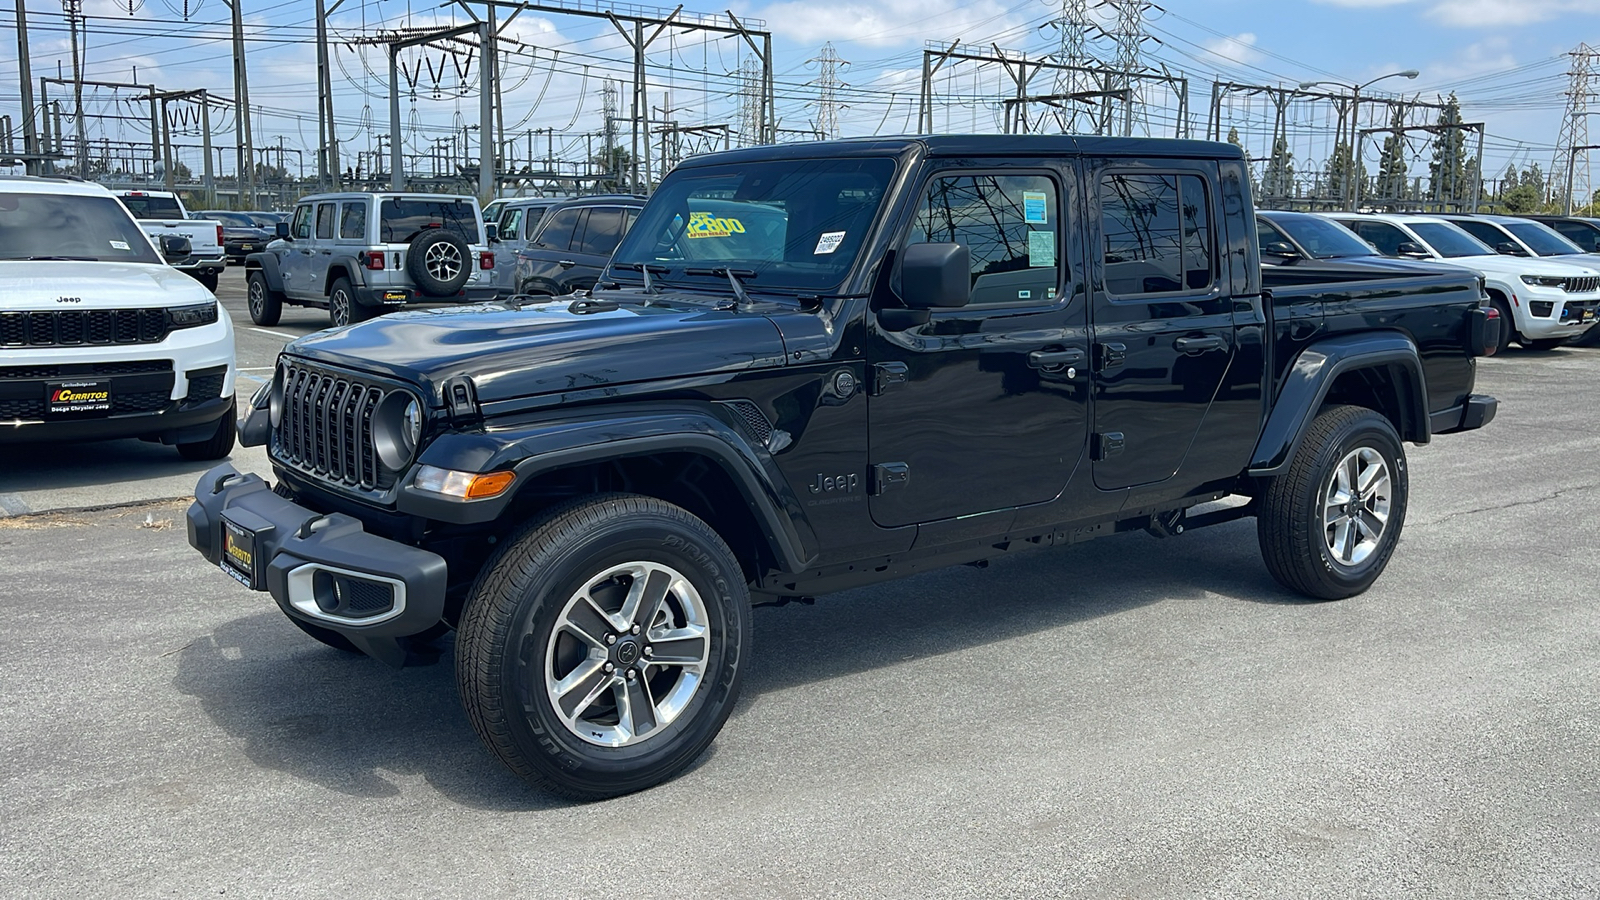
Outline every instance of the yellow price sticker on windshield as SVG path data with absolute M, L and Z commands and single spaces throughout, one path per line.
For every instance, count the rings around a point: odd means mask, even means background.
M 739 219 L 730 217 L 713 217 L 708 213 L 692 213 L 686 231 L 686 237 L 692 239 L 701 238 L 724 237 L 745 233 L 745 227 Z

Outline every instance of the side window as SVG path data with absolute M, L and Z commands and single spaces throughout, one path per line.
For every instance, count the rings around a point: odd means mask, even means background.
M 1497 248 L 1499 244 L 1512 240 L 1495 226 L 1486 222 L 1461 219 L 1450 220 L 1476 238 L 1492 248 Z
M 1394 257 L 1399 255 L 1399 245 L 1410 240 L 1406 234 L 1388 223 L 1365 221 L 1354 223 L 1358 235 L 1373 244 L 1381 255 Z
M 623 217 L 621 208 L 609 208 L 599 207 L 590 210 L 584 230 L 582 242 L 574 249 L 578 252 L 602 256 L 610 256 L 621 239 L 623 232 Z
M 1264 219 L 1257 219 L 1257 231 L 1259 251 L 1265 254 L 1274 252 L 1268 249 L 1272 245 L 1282 243 L 1292 244 L 1285 235 L 1274 226 Z
M 915 215 L 907 243 L 960 243 L 970 250 L 971 305 L 995 305 L 1025 303 L 1054 303 L 1061 280 L 1058 249 L 1061 220 L 1056 183 L 1048 176 L 984 174 L 933 177 L 928 184 Z
M 1204 179 L 1190 174 L 1107 174 L 1100 182 L 1106 289 L 1111 295 L 1122 296 L 1203 291 L 1213 283 L 1213 249 L 1210 202 Z
M 356 201 L 342 204 L 339 228 L 339 238 L 360 240 L 366 237 L 366 206 L 364 202 Z
M 565 209 L 551 215 L 539 233 L 537 243 L 540 248 L 565 251 L 569 248 L 578 224 L 579 215 L 584 209 Z
M 329 239 L 333 238 L 334 218 L 337 204 L 327 203 L 317 205 L 316 220 L 316 238 L 321 239 Z
M 301 205 L 296 208 L 293 222 L 292 235 L 295 239 L 309 239 L 311 235 L 311 217 L 312 207 L 308 205 Z
M 506 210 L 499 224 L 499 235 L 502 240 L 510 240 L 517 239 L 519 232 L 519 226 L 522 220 L 524 211 L 521 207 Z
M 1600 231 L 1596 231 L 1583 223 L 1562 221 L 1549 223 L 1556 231 L 1573 242 L 1586 251 L 1600 249 Z

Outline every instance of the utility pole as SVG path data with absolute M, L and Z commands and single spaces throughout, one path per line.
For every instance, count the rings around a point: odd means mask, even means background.
M 1568 54 L 1572 61 L 1569 70 L 1568 102 L 1556 146 L 1549 185 L 1562 185 L 1564 192 L 1561 203 L 1564 214 L 1571 215 L 1575 190 L 1587 206 L 1592 201 L 1588 151 L 1589 147 L 1587 118 L 1589 114 L 1588 102 L 1596 94 L 1595 79 L 1600 73 L 1600 50 L 1583 43 Z
M 74 112 L 76 145 L 75 156 L 77 176 L 86 179 L 88 157 L 83 110 L 82 89 L 83 70 L 80 55 L 79 37 L 84 25 L 82 14 L 82 0 L 62 0 L 63 11 L 68 19 L 72 56 L 75 107 Z
M 1113 68 L 1117 74 L 1117 80 L 1107 98 L 1109 104 L 1112 91 L 1124 91 L 1121 135 L 1132 136 L 1135 106 L 1138 102 L 1135 76 L 1144 70 L 1141 58 L 1142 43 L 1147 39 L 1144 29 L 1144 15 L 1153 6 L 1146 0 L 1103 0 L 1099 5 L 1111 7 L 1116 19 L 1113 30 L 1105 33 L 1114 43 L 1116 48 Z
M 42 170 L 42 160 L 38 158 L 42 152 L 34 121 L 34 108 L 30 59 L 27 31 L 25 0 L 16 0 L 16 25 L 19 57 L 18 58 L 24 141 L 23 146 L 25 173 L 38 176 Z
M 320 151 L 318 155 L 318 188 L 331 187 L 332 191 L 342 189 L 338 141 L 334 119 L 329 50 L 326 27 L 326 18 L 337 10 L 346 0 L 337 0 L 332 5 L 325 8 L 325 0 L 317 0 L 315 9 L 319 99 L 318 114 Z
M 238 181 L 241 209 L 254 208 L 256 184 L 253 140 L 251 136 L 250 107 L 248 97 L 247 72 L 241 7 L 243 0 L 221 0 L 231 11 L 238 149 Z

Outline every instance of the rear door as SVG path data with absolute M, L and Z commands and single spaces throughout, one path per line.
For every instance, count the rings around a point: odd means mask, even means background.
M 1081 274 L 1072 271 L 1077 221 L 1061 211 L 1079 209 L 1069 168 L 1018 167 L 1003 161 L 963 160 L 932 171 L 920 189 L 910 225 L 898 247 L 919 243 L 960 243 L 969 249 L 972 296 L 965 308 L 932 311 L 929 322 L 899 332 L 873 327 L 869 339 L 869 506 L 874 522 L 890 528 L 1049 501 L 1063 492 L 1083 453 L 1087 426 L 1086 307 Z M 900 306 L 894 298 L 878 298 L 886 307 Z M 881 490 L 873 489 L 880 473 L 885 482 Z
M 1095 194 L 1091 255 L 1098 269 L 1092 291 L 1094 410 L 1091 449 L 1095 486 L 1107 490 L 1164 482 L 1178 474 L 1229 372 L 1236 346 L 1232 300 L 1220 276 L 1218 168 L 1207 161 L 1092 159 L 1087 181 Z
M 596 206 L 588 208 L 575 235 L 568 258 L 574 264 L 564 267 L 556 278 L 564 293 L 593 287 L 632 220 L 620 206 Z
M 541 294 L 557 294 L 561 293 L 559 276 L 574 264 L 569 252 L 587 209 L 583 207 L 568 207 L 550 213 L 540 225 L 530 246 L 519 253 L 516 268 L 516 288 L 518 292 Z

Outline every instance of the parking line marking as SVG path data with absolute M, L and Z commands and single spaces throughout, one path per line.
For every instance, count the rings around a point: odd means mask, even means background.
M 243 372 L 256 371 L 271 371 L 276 367 L 270 366 L 262 366 L 260 367 L 238 367 L 237 371 Z
M 239 372 L 236 377 L 246 379 L 259 383 L 267 383 L 270 379 L 252 375 L 246 374 L 243 372 Z
M 0 515 L 7 516 L 15 516 L 22 515 L 32 512 L 30 508 L 17 494 L 0 494 Z
M 297 335 L 283 333 L 255 327 L 252 327 L 248 330 L 290 340 L 297 339 Z

